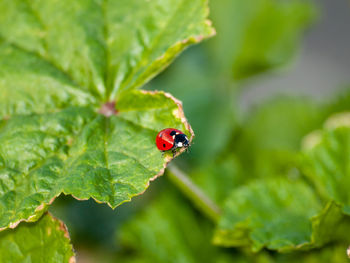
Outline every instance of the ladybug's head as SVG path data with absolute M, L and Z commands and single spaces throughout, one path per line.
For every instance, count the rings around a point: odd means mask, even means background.
M 177 148 L 185 147 L 185 148 L 189 147 L 189 141 L 186 135 L 182 133 L 180 134 L 176 134 L 174 140 L 174 147 Z

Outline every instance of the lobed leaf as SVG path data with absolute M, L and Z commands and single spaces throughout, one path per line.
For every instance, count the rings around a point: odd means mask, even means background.
M 323 129 L 312 133 L 305 138 L 304 143 L 304 171 L 309 178 L 313 183 L 323 198 L 333 200 L 342 206 L 343 213 L 350 215 L 350 194 L 349 189 L 350 185 L 349 168 L 350 158 L 349 160 L 350 138 L 350 117 L 349 113 L 338 113 L 327 120 Z
M 262 181 L 260 180 L 251 183 L 245 186 L 240 187 L 233 191 L 226 201 L 222 215 L 214 237 L 214 243 L 218 245 L 227 246 L 248 246 L 254 251 L 258 251 L 265 247 L 271 249 L 280 251 L 303 250 L 321 246 L 333 239 L 338 227 L 343 218 L 340 212 L 340 207 L 334 203 L 329 203 L 323 209 L 321 204 L 311 189 L 308 185 L 299 180 L 292 180 L 285 178 L 275 178 Z
M 32 1 L 16 0 L 12 1 L 0 0 L 0 83 L 0 229 L 14 227 L 21 221 L 36 221 L 59 193 L 71 194 L 80 199 L 93 198 L 97 201 L 107 203 L 113 208 L 145 190 L 151 180 L 162 174 L 167 163 L 172 158 L 166 153 L 163 157 L 154 144 L 154 140 L 158 131 L 167 127 L 179 128 L 192 138 L 193 133 L 184 116 L 181 103 L 168 94 L 139 92 L 135 90 L 163 69 L 186 47 L 214 34 L 214 30 L 207 19 L 208 11 L 206 0 L 183 1 L 179 0 L 154 1 L 132 0 L 82 0 L 72 1 L 36 0 Z
M 75 262 L 74 253 L 66 226 L 60 221 L 54 218 L 49 214 L 45 214 L 38 222 L 22 224 L 16 229 L 12 230 L 12 229 L 7 230 L 0 233 L 0 262 L 14 263 L 19 262 L 48 262 L 67 262 L 71 263 Z
M 305 263 L 309 263 L 322 262 L 327 263 L 331 262 L 348 263 L 348 260 L 344 252 L 344 247 L 347 246 L 343 243 L 338 243 L 331 245 L 321 249 L 313 250 L 306 252 L 286 253 L 281 253 L 274 256 L 270 255 L 261 262 L 287 263 L 292 263 L 296 262 Z
M 0 228 L 14 227 L 22 220 L 35 221 L 45 208 L 49 204 L 61 193 L 70 194 L 79 199 L 87 199 L 91 197 L 97 201 L 107 203 L 114 208 L 120 204 L 143 192 L 149 186 L 149 181 L 154 179 L 163 173 L 166 163 L 171 160 L 171 153 L 163 155 L 155 146 L 155 138 L 159 130 L 165 127 L 172 127 L 185 131 L 190 138 L 192 132 L 183 115 L 181 104 L 165 93 L 157 93 L 133 91 L 118 104 L 118 113 L 108 118 L 87 108 L 78 107 L 65 109 L 59 112 L 43 114 L 34 114 L 30 116 L 15 116 L 3 122 L 0 129 L 0 215 Z

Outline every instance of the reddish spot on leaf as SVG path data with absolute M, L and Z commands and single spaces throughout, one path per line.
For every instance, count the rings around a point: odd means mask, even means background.
M 117 115 L 118 112 L 115 107 L 116 105 L 115 101 L 111 101 L 113 102 L 107 102 L 104 104 L 102 106 L 99 111 L 99 113 L 107 117 L 109 117 L 113 115 Z

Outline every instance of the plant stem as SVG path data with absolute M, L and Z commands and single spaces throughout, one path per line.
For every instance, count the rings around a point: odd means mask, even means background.
M 191 181 L 191 180 L 187 175 L 174 165 L 168 165 L 168 177 L 182 192 L 186 196 L 193 202 L 196 207 L 212 220 L 217 223 L 221 213 L 220 209 L 201 189 Z

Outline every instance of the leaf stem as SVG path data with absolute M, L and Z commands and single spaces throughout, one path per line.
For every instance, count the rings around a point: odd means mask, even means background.
M 217 222 L 219 218 L 221 213 L 220 209 L 201 189 L 191 181 L 191 179 L 182 171 L 174 165 L 169 165 L 167 171 L 168 169 L 168 177 L 171 182 L 178 187 L 185 196 L 190 199 L 197 208 L 201 211 L 210 219 L 215 222 Z

